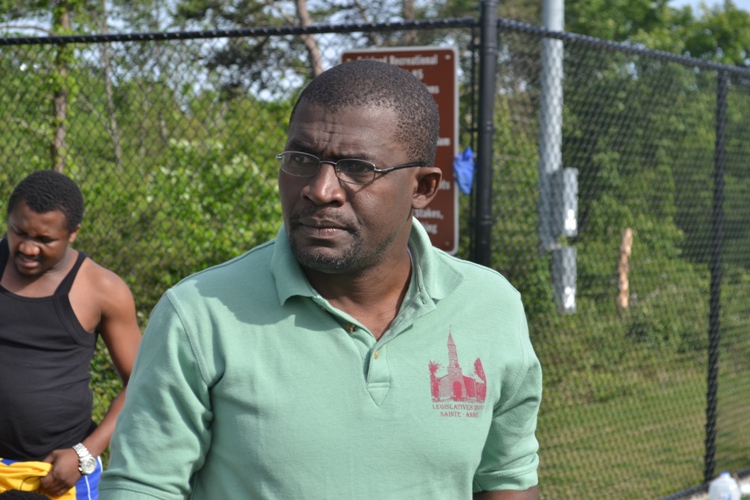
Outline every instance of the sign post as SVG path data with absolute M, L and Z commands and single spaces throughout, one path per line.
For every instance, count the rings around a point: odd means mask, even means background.
M 425 228 L 429 235 L 433 245 L 451 254 L 455 254 L 458 246 L 458 193 L 454 179 L 453 162 L 458 142 L 457 127 L 458 94 L 457 89 L 457 55 L 455 49 L 434 47 L 404 47 L 398 48 L 360 50 L 347 51 L 342 54 L 342 62 L 348 62 L 359 59 L 373 59 L 398 66 L 412 73 L 424 83 L 437 103 L 440 117 L 440 126 L 435 163 L 442 171 L 442 179 L 439 191 L 428 207 L 416 211 L 415 215 Z

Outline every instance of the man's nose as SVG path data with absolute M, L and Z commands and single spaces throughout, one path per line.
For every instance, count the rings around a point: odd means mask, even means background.
M 37 256 L 40 252 L 39 245 L 32 240 L 28 239 L 24 239 L 18 247 L 20 252 L 25 255 L 30 256 Z
M 337 204 L 342 204 L 345 200 L 345 191 L 339 178 L 337 177 L 334 164 L 329 163 L 321 163 L 320 168 L 316 175 L 310 178 L 303 190 L 302 195 L 317 205 L 324 205 L 332 203 Z

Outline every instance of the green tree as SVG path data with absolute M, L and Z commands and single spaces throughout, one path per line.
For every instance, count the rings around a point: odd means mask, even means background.
M 732 0 L 725 0 L 723 4 L 697 13 L 689 6 L 678 9 L 669 6 L 668 0 L 569 0 L 565 6 L 565 27 L 567 31 L 618 42 L 625 42 L 665 51 L 744 67 L 748 65 L 750 44 L 750 13 L 738 8 Z
M 730 0 L 725 0 L 724 4 L 704 11 L 700 17 L 691 21 L 689 19 L 690 8 L 686 7 L 682 12 L 682 22 L 677 32 L 684 40 L 684 53 L 693 57 L 701 58 L 738 66 L 747 67 L 750 61 L 750 13 L 740 9 Z
M 668 5 L 668 0 L 571 0 L 565 3 L 565 31 L 587 35 L 608 40 L 620 42 L 631 41 L 644 33 L 650 33 L 669 26 L 672 10 Z
M 323 59 L 314 34 L 281 39 L 276 37 L 240 38 L 228 39 L 224 46 L 215 51 L 206 63 L 208 68 L 234 67 L 234 75 L 224 83 L 225 92 L 231 94 L 242 93 L 243 89 L 253 88 L 257 91 L 273 88 L 280 77 L 294 80 L 320 74 L 323 70 Z M 252 28 L 261 26 L 310 25 L 321 17 L 318 12 L 310 12 L 306 0 L 271 2 L 262 2 L 255 0 L 235 0 L 227 2 L 215 2 L 207 0 L 178 0 L 174 12 L 176 21 L 184 26 L 208 29 L 231 29 Z M 268 60 L 278 61 L 272 68 L 267 65 Z M 285 72 L 277 68 L 289 68 Z
M 52 64 L 45 65 L 48 77 L 46 89 L 50 96 L 52 110 L 46 122 L 49 137 L 50 167 L 60 172 L 65 168 L 67 157 L 67 141 L 68 109 L 76 93 L 75 78 L 70 69 L 74 56 L 71 48 L 64 45 L 57 45 Z M 31 2 L 21 2 L 14 0 L 3 0 L 0 5 L 0 21 L 8 24 L 1 26 L 5 31 L 24 30 L 36 30 L 45 32 L 51 36 L 69 35 L 74 33 L 72 18 L 76 12 L 85 12 L 85 0 L 38 0 Z M 34 20 L 49 17 L 49 28 L 36 24 L 25 24 L 17 25 L 12 23 L 28 16 Z

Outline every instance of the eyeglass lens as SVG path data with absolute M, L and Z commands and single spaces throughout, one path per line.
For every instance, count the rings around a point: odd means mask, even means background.
M 310 154 L 298 152 L 285 152 L 278 155 L 281 165 L 281 169 L 285 172 L 294 176 L 309 177 L 316 175 L 320 168 L 321 164 L 321 160 L 315 156 Z M 335 168 L 337 176 L 343 181 L 358 184 L 366 184 L 374 181 L 375 169 L 375 165 L 364 160 L 354 159 L 343 159 L 335 162 Z

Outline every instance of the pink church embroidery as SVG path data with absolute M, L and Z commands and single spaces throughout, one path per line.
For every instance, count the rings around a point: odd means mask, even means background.
M 436 402 L 443 401 L 484 402 L 486 397 L 486 378 L 481 361 L 478 357 L 474 363 L 474 373 L 470 376 L 465 376 L 458 360 L 457 349 L 452 337 L 452 333 L 449 333 L 447 346 L 449 362 L 447 368 L 447 374 L 437 377 L 437 373 L 441 366 L 440 362 L 429 361 L 432 400 Z

